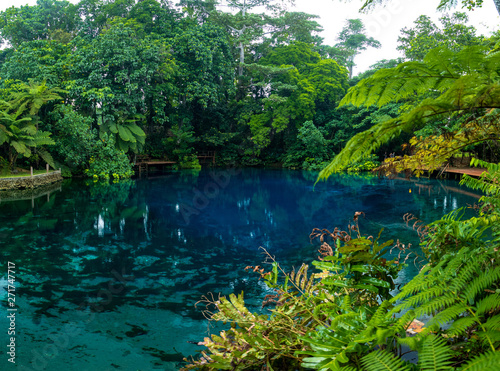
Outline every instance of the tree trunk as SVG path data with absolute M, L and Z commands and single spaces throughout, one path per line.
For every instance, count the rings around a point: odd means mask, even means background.
M 493 0 L 494 3 L 498 13 L 499 13 L 500 16 L 500 0 Z
M 352 79 L 353 72 L 354 60 L 354 55 L 352 55 L 348 57 L 348 63 L 349 77 L 348 75 L 349 80 Z
M 18 154 L 13 148 L 12 146 L 9 146 L 8 156 L 9 158 L 10 170 L 12 173 L 15 169 L 16 164 L 17 160 Z
M 238 74 L 240 77 L 243 76 L 244 55 L 244 47 L 242 41 L 240 41 L 239 44 L 240 52 L 239 65 Z

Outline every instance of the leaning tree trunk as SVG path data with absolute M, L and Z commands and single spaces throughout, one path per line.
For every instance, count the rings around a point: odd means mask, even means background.
M 500 16 L 500 0 L 493 0 L 494 3 L 498 13 L 499 13 Z

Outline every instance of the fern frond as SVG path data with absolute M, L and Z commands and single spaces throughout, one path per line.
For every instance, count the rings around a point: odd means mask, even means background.
M 468 288 L 465 292 L 465 296 L 470 303 L 472 303 L 474 298 L 481 292 L 486 288 L 490 287 L 493 283 L 500 280 L 500 267 L 498 266 L 494 268 L 495 269 L 482 271 L 470 284 Z
M 427 289 L 430 285 L 429 281 L 427 277 L 428 272 L 433 268 L 430 264 L 428 264 L 422 268 L 418 275 L 414 277 L 414 278 L 403 287 L 402 291 L 395 296 L 391 301 L 396 302 L 402 300 L 419 292 Z M 444 263 L 439 265 L 445 264 Z
M 395 357 L 390 353 L 383 350 L 378 350 L 368 354 L 362 358 L 362 362 L 364 370 L 369 371 L 411 371 L 411 366 L 400 358 L 399 357 Z
M 496 315 L 491 317 L 487 319 L 487 320 L 483 325 L 484 328 L 488 330 L 499 331 L 500 331 L 500 314 L 498 314 Z M 497 302 L 497 307 L 496 309 L 500 308 L 500 303 Z
M 345 295 L 343 299 L 342 306 L 342 310 L 347 311 L 351 310 L 351 297 L 349 295 Z
M 328 166 L 321 171 L 317 181 L 327 179 L 331 174 L 341 171 L 351 163 L 360 160 L 403 131 L 411 131 L 421 127 L 430 120 L 447 118 L 457 112 L 475 111 L 479 108 L 499 108 L 500 85 L 490 76 L 498 76 L 496 70 L 488 70 L 498 64 L 486 56 L 486 48 L 482 46 L 471 46 L 458 53 L 440 47 L 429 52 L 423 62 L 405 62 L 394 68 L 379 70 L 371 77 L 361 81 L 346 94 L 339 105 L 353 104 L 357 106 L 383 105 L 392 102 L 396 102 L 422 93 L 429 96 L 429 92 L 434 92 L 436 96 L 421 100 L 399 116 L 376 124 L 367 130 L 354 136 Z M 494 140 L 499 136 L 493 132 Z
M 39 148 L 38 153 L 43 160 L 53 168 L 56 168 L 53 158 L 49 152 L 45 150 L 40 149 Z
M 479 317 L 480 316 L 490 311 L 497 310 L 500 308 L 500 294 L 496 293 L 495 294 L 489 295 L 485 298 L 479 301 L 476 305 L 476 313 Z
M 455 320 L 447 331 L 447 333 L 453 336 L 463 335 L 467 328 L 468 328 L 472 326 L 477 323 L 477 322 L 476 318 L 469 316 L 465 317 L 464 317 L 457 319 L 459 320 Z
M 395 322 L 394 327 L 395 333 L 404 333 L 406 330 L 409 324 L 416 318 L 415 313 L 413 310 L 408 310 L 404 315 L 397 319 L 396 324 Z
M 480 260 L 473 259 L 466 262 L 464 266 L 460 267 L 463 264 L 460 258 L 455 258 L 447 268 L 446 276 L 452 277 L 450 289 L 455 292 L 459 292 L 468 287 L 471 281 L 480 269 L 481 264 Z M 458 275 L 454 274 L 458 271 L 461 273 Z
M 363 132 L 357 134 L 350 139 L 343 150 L 334 158 L 330 164 L 321 171 L 318 177 L 318 180 L 324 180 L 334 173 L 341 171 L 349 164 L 365 157 L 377 149 L 389 140 L 397 136 L 408 128 L 408 124 L 392 118 L 391 120 L 376 124 L 371 128 Z
M 491 351 L 480 355 L 469 361 L 466 365 L 459 369 L 459 371 L 500 371 L 500 352 Z
M 450 306 L 456 302 L 457 298 L 452 292 L 447 292 L 442 295 L 438 297 L 433 298 L 427 303 L 420 302 L 420 307 L 414 310 L 418 318 L 423 315 L 429 315 L 433 314 Z
M 477 334 L 484 346 L 488 347 L 497 348 L 500 343 L 500 330 L 497 326 L 497 328 L 493 330 L 483 331 L 478 332 Z
M 457 303 L 453 305 L 436 314 L 428 323 L 429 327 L 435 324 L 442 325 L 453 320 L 457 318 L 465 312 L 467 311 L 467 307 L 462 303 Z
M 422 370 L 447 370 L 452 369 L 450 365 L 451 351 L 446 342 L 443 338 L 434 335 L 430 335 L 425 338 L 422 344 L 422 348 L 419 354 L 419 359 L 418 363 Z
M 445 292 L 445 287 L 436 286 L 434 287 L 430 287 L 422 291 L 415 295 L 409 297 L 403 302 L 396 306 L 394 310 L 400 311 L 401 310 L 405 310 L 411 308 L 417 308 L 423 303 L 428 305 L 434 298 L 440 298 Z M 417 316 L 419 315 L 417 312 Z

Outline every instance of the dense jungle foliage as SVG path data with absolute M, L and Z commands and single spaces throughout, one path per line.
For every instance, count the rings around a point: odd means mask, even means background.
M 396 118 L 416 100 L 408 96 L 376 106 L 373 101 L 361 108 L 350 104 L 339 105 L 350 87 L 377 71 L 396 66 L 403 60 L 383 60 L 361 75 L 350 78 L 355 61 L 366 47 L 379 47 L 379 42 L 370 37 L 359 19 L 348 19 L 334 46 L 324 45 L 318 34 L 321 30 L 315 15 L 286 11 L 287 2 L 264 0 L 215 2 L 209 1 L 182 1 L 178 4 L 154 0 L 83 0 L 75 4 L 62 0 L 38 0 L 37 5 L 12 7 L 0 13 L 0 33 L 4 47 L 0 53 L 0 165 L 4 174 L 21 166 L 43 167 L 45 162 L 62 169 L 64 174 L 83 174 L 95 179 L 129 177 L 137 155 L 173 160 L 182 168 L 199 168 L 197 154 L 215 151 L 217 165 L 279 165 L 291 168 L 321 169 L 341 151 L 349 139 L 388 117 Z M 446 45 L 452 54 L 471 44 L 493 49 L 498 41 L 498 34 L 488 38 L 478 35 L 463 13 L 443 16 L 438 26 L 425 16 L 417 18 L 413 27 L 402 30 L 398 47 L 405 55 L 405 60 L 426 64 L 422 56 L 437 45 Z M 410 139 L 411 132 L 381 147 L 368 159 L 360 159 L 351 170 L 375 168 L 379 160 L 391 153 L 404 154 L 401 145 Z M 430 123 L 422 132 L 425 137 L 434 134 L 435 129 Z M 497 150 L 482 154 L 482 159 L 495 160 Z M 471 153 L 483 149 L 477 146 L 466 149 Z

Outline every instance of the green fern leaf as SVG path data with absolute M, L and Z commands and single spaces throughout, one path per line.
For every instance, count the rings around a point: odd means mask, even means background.
M 496 329 L 487 331 L 482 331 L 477 333 L 478 336 L 481 340 L 484 346 L 488 347 L 492 346 L 496 348 L 497 348 L 500 343 L 500 329 L 497 327 Z
M 490 311 L 499 309 L 500 307 L 500 294 L 496 293 L 488 296 L 477 303 L 476 308 L 476 313 L 479 317 L 480 316 Z
M 362 358 L 362 362 L 363 366 L 366 371 L 411 371 L 411 366 L 398 357 L 398 359 L 391 354 L 383 350 L 378 350 L 368 354 Z
M 435 371 L 448 370 L 452 369 L 450 360 L 451 356 L 451 351 L 443 338 L 434 335 L 430 335 L 423 341 L 422 348 L 419 353 L 419 359 L 418 363 L 422 370 L 431 370 Z
M 467 311 L 467 307 L 462 303 L 457 303 L 441 311 L 434 316 L 428 323 L 429 326 L 436 325 L 434 324 L 442 325 L 453 320 L 461 315 Z
M 454 336 L 463 334 L 467 328 L 474 325 L 478 321 L 473 317 L 463 317 L 453 322 L 447 332 L 451 335 Z
M 480 355 L 469 361 L 466 365 L 459 369 L 459 371 L 500 371 L 500 352 L 495 352 L 491 351 Z
M 483 325 L 484 328 L 490 330 L 500 330 L 500 314 L 497 314 L 497 315 L 490 317 Z M 497 307 L 496 309 L 500 308 L 500 303 L 497 303 Z
M 470 284 L 469 287 L 465 292 L 465 296 L 471 305 L 474 301 L 474 298 L 481 292 L 486 288 L 490 287 L 493 283 L 500 280 L 500 267 L 498 266 L 491 270 L 482 271 Z
M 38 153 L 43 160 L 53 168 L 56 168 L 53 158 L 50 153 L 44 150 L 39 149 L 38 152 Z

